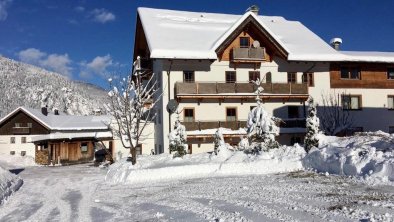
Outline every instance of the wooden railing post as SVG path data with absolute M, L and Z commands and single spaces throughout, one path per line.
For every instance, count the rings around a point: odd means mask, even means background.
M 199 94 L 199 83 L 196 82 L 195 85 L 196 83 L 196 94 Z
M 198 128 L 200 132 L 201 130 L 201 128 L 200 121 L 198 121 Z
M 289 92 L 290 90 L 289 94 L 292 94 L 292 83 L 289 83 Z

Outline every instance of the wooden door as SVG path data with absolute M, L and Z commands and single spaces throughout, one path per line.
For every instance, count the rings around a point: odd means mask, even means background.
M 78 161 L 79 157 L 78 159 L 78 144 L 76 143 L 69 143 L 68 146 L 68 155 L 69 161 Z

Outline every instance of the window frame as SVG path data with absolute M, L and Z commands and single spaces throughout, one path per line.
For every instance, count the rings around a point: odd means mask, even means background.
M 195 73 L 196 72 L 192 71 L 186 70 L 188 71 L 183 71 L 183 82 L 186 83 L 195 83 Z M 191 79 L 185 78 L 190 74 L 192 78 Z
M 184 112 L 183 118 L 183 122 L 195 122 L 195 108 L 193 107 L 186 107 L 184 108 L 183 109 L 183 114 Z M 186 114 L 186 110 L 192 110 L 192 115 L 193 113 L 192 117 L 192 121 L 185 121 L 187 120 L 191 117 L 187 117 Z
M 393 67 L 389 67 L 388 69 L 387 67 L 387 80 L 394 80 L 394 68 Z M 389 78 L 390 75 L 388 74 L 393 73 L 393 77 L 391 78 Z
M 265 75 L 265 82 L 268 83 L 272 83 L 272 73 L 271 72 L 267 72 Z
M 341 97 L 341 106 L 343 110 L 352 111 L 358 111 L 362 110 L 362 95 L 347 94 L 343 94 Z M 352 97 L 357 97 L 358 99 L 358 108 L 356 109 L 351 108 L 351 102 L 352 104 L 351 98 L 354 98 Z M 349 97 L 350 99 L 350 106 L 346 107 L 344 105 L 344 99 L 345 97 Z
M 16 137 L 10 137 L 10 144 L 16 144 Z
M 360 80 L 362 79 L 361 74 L 362 76 L 362 71 L 360 67 L 356 66 L 341 66 L 339 71 L 340 73 L 340 79 L 343 80 Z M 358 76 L 358 78 L 352 78 L 352 74 L 354 70 L 357 70 Z M 348 77 L 345 77 L 343 70 L 346 70 L 347 75 L 346 76 Z
M 27 138 L 25 137 L 21 137 L 21 144 L 23 144 L 27 143 Z
M 225 115 L 226 121 L 227 122 L 234 122 L 238 121 L 238 114 L 237 107 L 226 107 Z M 228 111 L 230 110 L 235 110 L 235 120 L 230 120 L 228 119 L 229 115 L 228 117 Z
M 297 83 L 297 72 L 287 72 L 287 83 Z
M 314 85 L 314 72 L 304 72 L 302 75 L 302 83 L 306 84 L 305 83 L 310 87 L 313 87 Z
M 226 71 L 225 74 L 225 82 L 228 83 L 234 83 L 238 80 L 237 79 L 236 71 Z M 234 81 L 229 81 L 228 77 L 232 75 L 229 74 L 233 74 L 234 75 L 233 78 L 234 76 Z
M 18 123 L 16 122 L 14 127 L 17 128 L 22 128 L 22 123 Z
M 89 143 L 87 142 L 81 142 L 80 145 L 80 150 L 81 154 L 83 154 L 88 153 L 89 147 Z M 83 149 L 83 147 L 86 147 L 86 150 Z M 86 146 L 84 145 L 82 144 L 86 144 Z
M 387 95 L 387 109 L 391 111 L 394 111 L 394 95 Z M 393 106 L 391 109 L 389 106 L 389 100 L 391 97 Z
M 261 79 L 261 75 L 260 71 L 249 71 L 249 82 L 254 81 L 258 80 L 256 79 Z M 258 78 L 253 78 L 253 77 L 257 77 Z
M 239 37 L 239 42 L 240 48 L 249 48 L 250 46 L 250 41 L 251 43 L 250 38 L 251 37 L 245 36 L 241 37 Z M 242 44 L 243 42 L 243 40 L 247 40 L 247 46 Z

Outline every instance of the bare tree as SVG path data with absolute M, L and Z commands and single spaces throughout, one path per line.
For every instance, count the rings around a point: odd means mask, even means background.
M 122 78 L 116 86 L 110 78 L 110 90 L 108 94 L 110 99 L 110 103 L 107 107 L 108 111 L 114 118 L 116 122 L 113 127 L 111 127 L 114 134 L 120 137 L 122 144 L 125 148 L 130 149 L 131 159 L 133 166 L 136 162 L 136 148 L 142 138 L 143 132 L 148 123 L 153 120 L 156 116 L 153 108 L 159 100 L 160 96 L 156 90 L 157 81 L 154 74 L 151 70 L 146 70 L 141 68 L 141 58 L 138 56 L 136 61 L 133 63 L 132 72 L 127 78 Z
M 335 135 L 348 129 L 353 125 L 353 119 L 348 110 L 345 109 L 344 110 L 339 101 L 339 94 L 326 94 L 326 95 L 322 94 L 322 104 L 320 113 L 319 117 L 320 117 L 321 128 L 326 134 L 331 135 Z

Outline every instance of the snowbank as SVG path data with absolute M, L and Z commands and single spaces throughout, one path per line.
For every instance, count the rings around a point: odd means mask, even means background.
M 22 186 L 23 182 L 19 177 L 0 167 L 0 204 L 4 203 L 11 194 L 16 191 Z
M 305 154 L 303 148 L 299 146 L 289 147 L 283 146 L 283 147 L 264 152 L 260 155 L 248 155 L 240 151 L 233 152 L 226 149 L 221 149 L 217 156 L 205 153 L 199 154 L 187 155 L 182 158 L 173 158 L 173 154 L 165 154 L 150 156 L 140 156 L 137 160 L 137 164 L 133 166 L 131 163 L 123 159 L 116 163 L 111 165 L 106 177 L 106 181 L 113 183 L 122 183 L 133 184 L 151 182 L 174 180 L 208 177 L 227 176 L 236 176 L 256 174 L 265 174 L 287 172 L 299 170 L 303 169 L 301 160 Z
M 305 168 L 311 168 L 319 172 L 326 172 L 332 174 L 344 175 L 349 176 L 354 176 L 365 179 L 367 181 L 375 183 L 380 182 L 394 182 L 394 137 L 391 135 L 380 131 L 376 132 L 362 133 L 356 136 L 339 138 L 340 137 L 334 137 L 320 136 L 320 141 L 319 148 L 313 148 L 303 160 L 303 164 Z
M 21 156 L 17 154 L 16 155 L 0 154 L 0 166 L 11 169 L 12 168 L 23 168 L 33 166 L 37 166 L 37 164 L 35 162 L 33 157 L 29 156 Z

